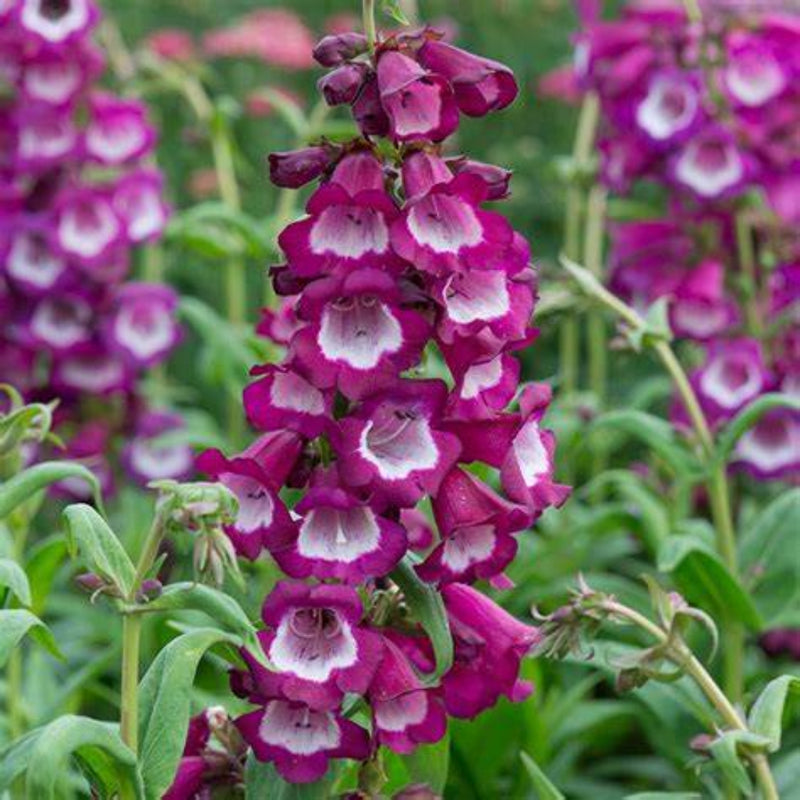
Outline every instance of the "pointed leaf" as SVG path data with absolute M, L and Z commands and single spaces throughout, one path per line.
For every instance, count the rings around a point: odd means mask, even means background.
M 748 727 L 754 733 L 765 737 L 769 741 L 768 752 L 777 752 L 781 746 L 782 724 L 783 713 L 787 696 L 790 691 L 800 691 L 800 677 L 789 675 L 783 675 L 771 681 L 764 689 L 751 708 L 748 719 Z
M 80 550 L 87 566 L 94 572 L 113 583 L 124 597 L 130 596 L 135 578 L 135 568 L 119 540 L 103 518 L 94 508 L 85 504 L 74 504 L 67 507 L 63 513 L 66 526 L 68 546 L 74 558 Z
M 59 718 L 42 729 L 30 751 L 27 768 L 26 787 L 27 796 L 39 800 L 53 800 L 60 796 L 58 788 L 67 771 L 70 760 L 74 758 L 89 764 L 104 756 L 106 765 L 113 770 L 113 775 L 120 790 L 127 789 L 128 796 L 143 797 L 142 783 L 136 767 L 136 756 L 121 740 L 116 725 L 78 716 L 67 715 Z
M 521 752 L 520 757 L 529 776 L 538 800 L 565 800 L 564 796 L 549 779 L 544 772 L 530 756 L 526 752 Z
M 67 545 L 64 536 L 59 534 L 47 538 L 35 544 L 30 550 L 26 564 L 26 569 L 29 579 L 32 597 L 31 610 L 37 614 L 42 614 L 56 575 L 67 555 Z
M 449 769 L 450 740 L 449 731 L 441 740 L 436 743 L 418 746 L 414 752 L 404 757 L 405 762 L 412 783 L 427 784 L 435 794 L 443 796 Z
M 0 519 L 4 518 L 20 505 L 45 488 L 66 479 L 75 478 L 83 479 L 91 490 L 96 504 L 100 506 L 102 502 L 99 482 L 96 476 L 83 465 L 72 462 L 53 461 L 40 463 L 28 468 L 0 485 Z
M 412 614 L 421 624 L 431 641 L 436 659 L 436 669 L 431 679 L 436 682 L 453 664 L 453 641 L 442 597 L 434 588 L 420 580 L 406 556 L 390 575 L 403 593 L 407 604 Z
M 57 658 L 64 659 L 52 633 L 42 620 L 28 610 L 21 609 L 0 610 L 0 667 L 4 666 L 11 652 L 27 634 L 36 642 Z
M 239 638 L 216 629 L 202 628 L 182 635 L 172 641 L 159 653 L 142 680 L 139 689 L 140 717 L 139 728 L 141 772 L 146 786 L 146 797 L 150 800 L 158 800 L 171 784 L 183 751 L 190 715 L 192 689 L 197 668 L 207 650 L 218 643 L 241 644 Z
M 10 559 L 0 559 L 0 589 L 7 588 L 14 594 L 22 605 L 29 606 L 32 604 L 31 591 L 27 576 L 24 570 L 14 561 Z
M 24 773 L 28 766 L 31 754 L 42 729 L 37 729 L 27 733 L 0 751 L 0 796 L 5 797 L 5 793 L 16 779 Z

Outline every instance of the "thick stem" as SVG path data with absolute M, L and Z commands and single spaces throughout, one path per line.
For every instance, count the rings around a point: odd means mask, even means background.
M 375 18 L 375 5 L 374 0 L 363 0 L 362 13 L 364 32 L 367 38 L 370 52 L 374 52 L 377 36 Z

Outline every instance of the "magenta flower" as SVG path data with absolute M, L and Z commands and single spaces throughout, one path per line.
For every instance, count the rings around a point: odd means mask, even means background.
M 402 525 L 379 515 L 368 505 L 335 484 L 331 487 L 324 485 L 310 489 L 303 499 L 295 506 L 294 513 L 298 515 L 296 537 L 290 546 L 273 552 L 273 556 L 280 567 L 289 576 L 302 579 L 313 576 L 321 580 L 334 579 L 356 586 L 372 578 L 386 576 L 397 564 L 407 550 L 407 534 Z
M 735 102 L 749 108 L 760 107 L 779 96 L 788 85 L 790 78 L 786 66 L 788 53 L 781 53 L 779 47 L 766 36 L 753 35 L 742 31 L 732 31 L 727 40 L 727 58 L 728 64 L 724 74 L 725 86 L 731 97 Z
M 675 334 L 699 340 L 708 340 L 720 335 L 732 327 L 738 320 L 739 315 L 735 303 L 725 294 L 724 279 L 724 265 L 718 261 L 706 260 L 690 271 L 674 290 L 674 301 L 670 309 L 670 318 L 671 326 Z
M 139 243 L 154 240 L 162 234 L 169 216 L 169 208 L 163 198 L 163 180 L 161 174 L 154 170 L 142 168 L 129 173 L 115 185 L 113 197 L 113 206 L 123 224 L 126 237 L 132 243 Z
M 151 410 L 142 415 L 137 421 L 134 434 L 125 444 L 122 455 L 122 463 L 129 476 L 141 486 L 146 486 L 150 481 L 167 479 L 186 480 L 193 474 L 195 457 L 191 446 L 182 442 L 159 441 L 166 434 L 180 430 L 185 426 L 180 415 L 165 411 L 155 411 Z
M 114 209 L 111 196 L 106 192 L 86 187 L 64 195 L 58 205 L 57 242 L 60 251 L 66 256 L 89 265 L 93 265 L 108 257 L 112 251 L 122 241 L 123 229 L 121 221 Z
M 364 401 L 355 413 L 340 421 L 334 445 L 342 464 L 342 476 L 353 487 L 370 491 L 381 501 L 402 506 L 412 506 L 426 493 L 435 494 L 444 476 L 457 459 L 460 449 L 458 438 L 440 429 L 440 418 L 446 396 L 446 386 L 438 380 L 422 381 L 399 381 L 393 389 L 375 395 Z
M 336 712 L 313 710 L 303 703 L 281 699 L 270 699 L 265 702 L 263 708 L 244 715 L 236 720 L 237 727 L 259 760 L 274 763 L 278 772 L 285 780 L 295 783 L 308 783 L 316 781 L 324 776 L 331 758 L 367 759 L 370 751 L 369 736 L 365 730 Z
M 84 148 L 89 159 L 108 166 L 117 166 L 140 158 L 150 151 L 155 141 L 155 130 L 146 122 L 144 105 L 134 100 L 124 100 L 105 94 L 96 94 L 91 99 L 89 109 L 90 119 L 84 134 Z
M 23 31 L 48 44 L 62 44 L 87 34 L 90 29 L 97 21 L 99 14 L 92 0 L 66 0 L 56 3 L 47 3 L 40 0 L 18 0 L 16 11 L 18 23 Z
M 477 590 L 459 583 L 451 583 L 442 588 L 442 592 L 455 645 L 455 659 L 452 669 L 443 677 L 442 684 L 445 707 L 450 715 L 461 718 L 471 718 L 494 705 L 502 695 L 515 702 L 522 700 L 530 693 L 532 687 L 518 679 L 521 658 L 539 641 L 540 635 L 537 629 L 519 622 Z
M 207 450 L 197 459 L 197 468 L 223 483 L 238 499 L 238 512 L 235 521 L 225 528 L 237 551 L 253 561 L 263 549 L 282 548 L 290 541 L 294 526 L 288 511 L 278 495 L 278 490 L 291 472 L 300 454 L 302 441 L 298 434 L 288 431 L 277 431 L 264 435 L 238 456 L 228 460 L 217 450 Z
M 376 742 L 404 755 L 413 752 L 419 744 L 427 744 L 439 741 L 446 733 L 447 724 L 445 712 L 440 698 L 435 691 L 425 688 L 403 652 L 389 639 L 384 640 L 383 657 L 368 692 L 368 698 L 372 707 L 374 734 Z
M 389 120 L 389 136 L 399 142 L 424 140 L 439 141 L 453 133 L 458 126 L 459 116 L 453 90 L 448 82 L 440 75 L 427 71 L 410 57 L 397 51 L 387 51 L 380 56 L 377 66 L 377 84 L 381 104 Z
M 322 175 L 329 165 L 331 157 L 328 147 L 315 146 L 279 153 L 273 153 L 269 155 L 270 178 L 275 185 L 285 188 L 299 188 Z
M 684 138 L 696 125 L 702 115 L 702 99 L 699 78 L 692 73 L 684 73 L 672 71 L 653 74 L 646 94 L 636 109 L 636 121 L 640 129 L 655 141 L 661 143 L 672 142 Z
M 518 92 L 517 84 L 512 71 L 501 63 L 474 55 L 444 42 L 430 39 L 424 43 L 419 52 L 419 62 L 432 72 L 442 76 L 452 85 L 458 107 L 461 112 L 469 116 L 478 117 L 483 116 L 490 112 L 502 110 L 513 102 Z
M 690 139 L 675 157 L 672 166 L 672 178 L 680 185 L 688 189 L 701 199 L 716 199 L 724 195 L 729 195 L 741 189 L 748 176 L 749 167 L 729 133 L 721 128 L 709 127 Z
M 756 424 L 741 437 L 734 451 L 733 464 L 745 470 L 758 479 L 765 480 L 779 479 L 796 480 L 800 475 L 800 414 L 787 409 L 775 409 L 764 415 Z

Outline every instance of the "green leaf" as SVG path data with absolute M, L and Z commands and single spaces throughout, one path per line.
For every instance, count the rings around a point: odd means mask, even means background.
M 135 578 L 135 568 L 119 540 L 103 518 L 95 509 L 85 504 L 74 504 L 67 507 L 63 513 L 66 527 L 68 547 L 73 558 L 80 552 L 89 568 L 116 586 L 123 597 L 129 597 L 132 591 Z
M 14 561 L 10 559 L 0 559 L 0 589 L 7 588 L 14 594 L 22 605 L 27 606 L 31 606 L 32 602 L 31 591 L 27 576 L 24 570 Z
M 800 626 L 800 550 L 797 546 L 797 532 L 800 528 L 800 488 L 793 488 L 785 491 L 763 510 L 753 523 L 744 527 L 739 549 L 742 572 L 748 579 L 754 601 L 763 617 L 767 627 L 785 627 Z
M 162 796 L 173 780 L 183 749 L 190 719 L 191 697 L 195 674 L 201 659 L 209 648 L 219 643 L 242 644 L 237 637 L 216 629 L 205 628 L 193 630 L 174 639 L 159 653 L 140 683 L 139 692 L 140 719 L 139 723 L 140 763 L 148 799 L 156 800 Z
M 26 609 L 6 609 L 0 611 L 0 667 L 4 666 L 11 652 L 27 634 L 36 642 L 57 658 L 64 659 L 51 631 L 41 619 Z
M 691 792 L 643 792 L 627 795 L 625 796 L 624 800 L 702 800 L 702 795 Z
M 391 577 L 403 592 L 407 604 L 412 614 L 420 623 L 430 638 L 436 661 L 436 669 L 430 680 L 435 682 L 450 669 L 453 661 L 453 643 L 446 612 L 441 595 L 428 584 L 420 580 L 407 556 L 391 573 Z
M 27 768 L 26 789 L 27 797 L 47 800 L 59 797 L 57 788 L 67 772 L 70 759 L 74 757 L 81 763 L 90 766 L 102 759 L 107 768 L 106 772 L 111 771 L 119 790 L 125 788 L 137 798 L 143 797 L 142 783 L 136 767 L 136 756 L 121 740 L 116 725 L 78 716 L 67 715 L 56 720 L 41 730 L 30 752 Z
M 407 16 L 404 12 L 398 0 L 383 0 L 382 7 L 383 13 L 402 26 L 409 26 L 411 23 Z
M 781 746 L 782 724 L 783 713 L 788 693 L 792 691 L 800 691 L 800 677 L 789 675 L 783 675 L 769 682 L 751 708 L 748 718 L 748 728 L 753 732 L 766 738 L 769 743 L 768 748 L 769 752 L 777 752 Z
M 706 524 L 696 520 L 691 524 L 687 523 L 682 526 L 684 532 L 674 534 L 664 541 L 658 552 L 658 569 L 663 572 L 671 573 L 679 590 L 689 601 L 707 609 L 712 609 L 717 615 L 734 618 L 754 630 L 760 630 L 763 625 L 761 617 L 749 594 L 729 571 L 716 554 L 712 543 L 713 535 Z
M 761 417 L 770 411 L 777 408 L 789 408 L 800 412 L 800 400 L 789 395 L 778 393 L 769 393 L 760 396 L 738 413 L 720 433 L 717 440 L 715 457 L 722 462 L 727 462 L 737 443 L 745 433 L 757 424 Z
M 13 742 L 0 752 L 0 797 L 7 790 L 16 779 L 24 773 L 30 760 L 31 753 L 41 732 L 41 728 L 29 732 Z
M 449 770 L 450 738 L 448 732 L 441 740 L 433 744 L 418 746 L 414 752 L 404 758 L 410 777 L 411 783 L 427 784 L 436 795 L 443 795 Z
M 565 800 L 564 796 L 549 779 L 542 769 L 537 764 L 527 753 L 521 752 L 520 757 L 529 776 L 538 800 Z
M 673 426 L 659 417 L 637 410 L 624 409 L 612 411 L 602 415 L 593 422 L 589 429 L 590 433 L 603 430 L 618 431 L 641 441 L 649 448 L 658 454 L 670 467 L 675 474 L 682 479 L 690 479 L 700 474 L 700 468 L 698 462 L 682 441 L 676 435 Z
M 26 570 L 30 583 L 32 595 L 31 611 L 40 615 L 44 612 L 45 605 L 53 584 L 57 572 L 61 566 L 67 554 L 67 547 L 66 540 L 61 534 L 57 534 L 38 542 L 30 551 L 26 564 Z
M 744 794 L 749 796 L 752 792 L 752 783 L 748 772 L 739 755 L 738 746 L 763 748 L 767 740 L 763 737 L 754 734 L 749 731 L 731 730 L 718 736 L 709 747 L 709 751 L 725 777 Z
M 102 502 L 98 478 L 84 466 L 73 462 L 52 461 L 39 463 L 27 469 L 0 485 L 0 519 L 4 518 L 38 492 L 53 484 L 66 479 L 83 479 L 91 490 L 96 504 L 100 507 Z
M 245 769 L 245 795 L 248 800 L 325 800 L 338 795 L 334 790 L 334 785 L 337 778 L 337 770 L 332 762 L 327 772 L 320 780 L 309 784 L 293 784 L 286 781 L 279 775 L 272 764 L 258 761 L 251 752 L 248 756 Z

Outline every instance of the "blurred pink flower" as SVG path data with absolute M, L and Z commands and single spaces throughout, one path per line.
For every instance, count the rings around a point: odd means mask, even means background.
M 155 31 L 145 39 L 145 47 L 164 60 L 181 62 L 190 61 L 196 58 L 197 54 L 196 46 L 192 36 L 188 33 L 180 29 L 165 29 Z
M 303 98 L 298 94 L 289 90 L 279 87 L 262 87 L 249 92 L 244 101 L 246 114 L 250 117 L 255 118 L 261 118 L 270 116 L 275 110 L 274 102 L 264 90 L 266 88 L 272 89 L 275 93 L 280 95 L 285 100 L 299 108 L 303 108 Z
M 243 17 L 231 26 L 209 32 L 203 39 L 203 50 L 207 55 L 229 57 L 252 57 L 273 65 L 291 69 L 304 69 L 313 66 L 311 54 L 314 42 L 311 32 L 294 12 L 280 8 L 258 10 Z

